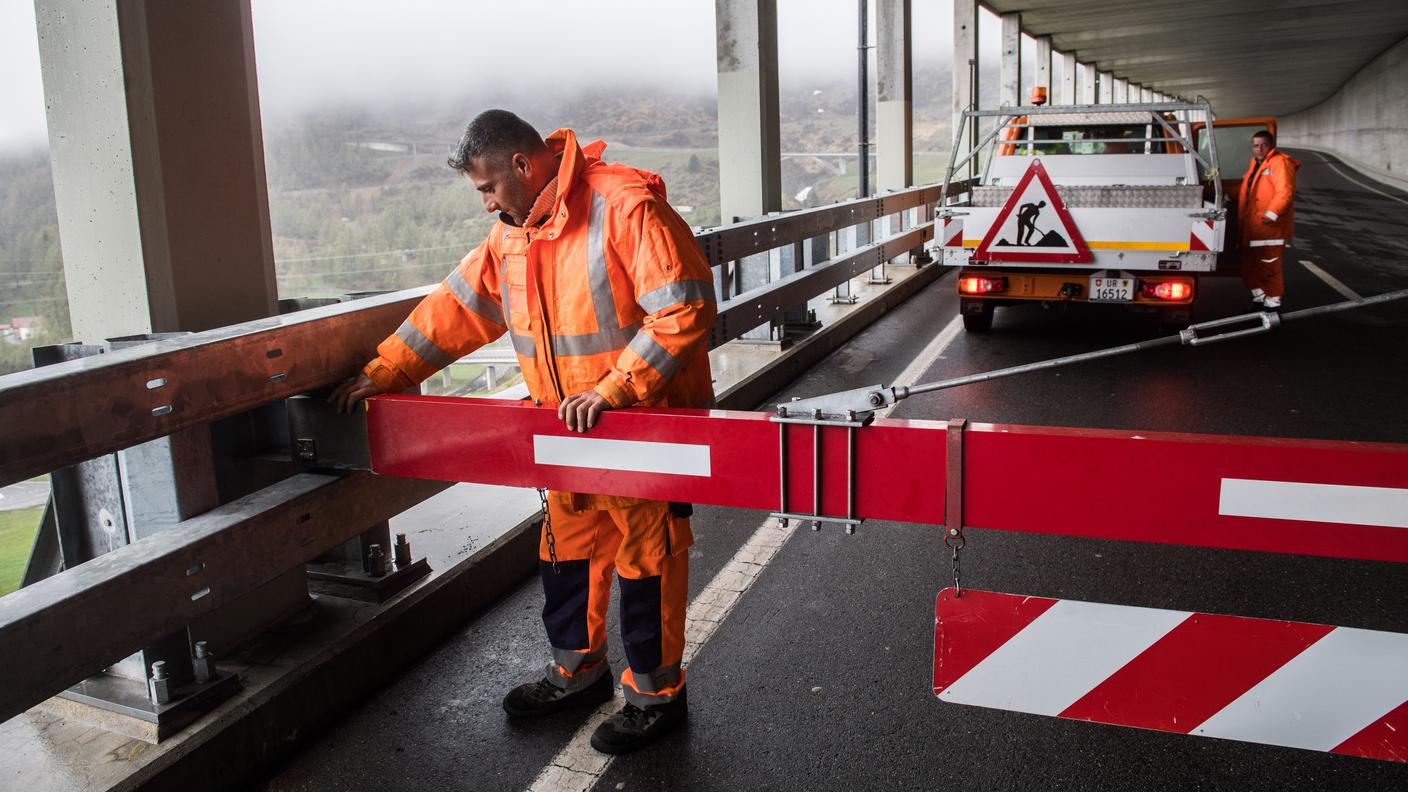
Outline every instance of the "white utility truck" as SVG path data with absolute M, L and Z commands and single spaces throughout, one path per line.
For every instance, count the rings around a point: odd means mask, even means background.
M 1080 106 L 1030 106 L 964 111 L 953 148 L 931 247 L 944 265 L 961 268 L 956 283 L 966 330 L 990 330 L 995 308 L 1030 302 L 1101 302 L 1154 310 L 1167 322 L 1187 322 L 1199 290 L 1198 277 L 1215 272 L 1226 230 L 1226 216 L 1214 137 L 1206 135 L 1201 153 L 1193 141 L 1195 131 L 1214 123 L 1210 104 L 1204 101 Z

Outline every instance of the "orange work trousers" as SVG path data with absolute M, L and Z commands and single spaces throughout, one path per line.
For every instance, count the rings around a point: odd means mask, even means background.
M 1245 286 L 1249 289 L 1262 289 L 1267 296 L 1280 297 L 1284 295 L 1284 286 L 1282 261 L 1285 249 L 1285 245 L 1253 246 L 1243 243 L 1241 250 L 1241 275 Z
M 540 574 L 545 595 L 543 618 L 553 655 L 546 677 L 560 687 L 573 692 L 590 685 L 608 672 L 606 622 L 613 571 L 620 579 L 621 636 L 628 666 L 620 678 L 625 699 L 639 708 L 671 701 L 686 682 L 682 664 L 688 579 L 688 550 L 693 540 L 685 510 L 662 501 L 646 501 L 622 508 L 574 510 L 568 493 L 550 493 L 548 500 L 552 546 L 550 554 L 547 526 L 540 541 Z

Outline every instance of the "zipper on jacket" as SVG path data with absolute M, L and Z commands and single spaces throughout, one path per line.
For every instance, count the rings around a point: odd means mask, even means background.
M 543 284 L 538 268 L 533 266 L 533 285 L 539 307 L 546 350 L 545 363 L 547 367 L 550 382 L 557 396 L 559 405 L 565 398 L 556 366 L 555 351 L 552 344 L 552 329 L 543 293 Z M 524 229 L 528 239 L 528 248 L 524 252 L 531 262 L 531 246 L 535 239 L 531 230 Z

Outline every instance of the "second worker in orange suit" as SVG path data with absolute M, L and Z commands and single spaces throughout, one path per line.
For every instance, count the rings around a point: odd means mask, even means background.
M 1274 134 L 1264 130 L 1254 134 L 1252 140 L 1252 159 L 1242 182 L 1238 196 L 1242 278 L 1254 301 L 1270 309 L 1279 309 L 1284 295 L 1283 262 L 1284 252 L 1294 233 L 1294 199 L 1298 161 L 1276 148 Z

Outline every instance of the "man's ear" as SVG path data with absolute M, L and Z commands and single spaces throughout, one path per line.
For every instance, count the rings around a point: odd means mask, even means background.
M 520 152 L 514 154 L 511 161 L 511 165 L 515 173 L 521 178 L 526 179 L 532 175 L 533 165 L 531 161 L 527 156 Z

